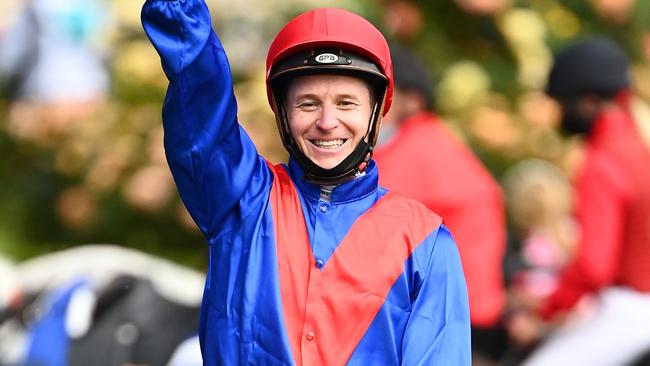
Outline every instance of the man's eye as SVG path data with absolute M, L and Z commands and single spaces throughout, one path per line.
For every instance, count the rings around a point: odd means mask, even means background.
M 343 101 L 339 101 L 338 104 L 340 107 L 347 108 L 353 108 L 357 106 L 357 103 L 356 103 L 352 101 L 342 100 Z
M 311 110 L 315 110 L 318 106 L 315 102 L 303 102 L 299 104 L 298 103 L 298 108 L 311 111 Z

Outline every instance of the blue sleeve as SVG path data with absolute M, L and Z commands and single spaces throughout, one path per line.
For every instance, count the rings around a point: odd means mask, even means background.
M 238 226 L 242 219 L 263 205 L 265 200 L 264 194 L 270 186 L 272 177 L 264 159 L 259 156 L 252 142 L 237 122 L 237 108 L 228 61 L 224 50 L 212 28 L 209 11 L 203 0 L 146 0 L 142 12 L 142 20 L 145 31 L 161 57 L 163 69 L 170 82 L 163 107 L 164 144 L 167 159 L 181 197 L 193 218 L 208 239 L 213 239 Z
M 423 261 L 427 272 L 424 276 L 407 325 L 402 346 L 402 364 L 407 366 L 420 365 L 471 365 L 470 323 L 467 291 L 459 254 L 456 245 L 446 227 L 440 226 L 434 239 L 433 251 L 428 251 L 428 257 L 415 258 L 419 261 Z

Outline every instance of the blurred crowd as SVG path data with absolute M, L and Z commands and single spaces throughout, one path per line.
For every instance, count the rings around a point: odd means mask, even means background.
M 396 87 L 394 106 L 385 121 L 376 153 L 381 185 L 420 200 L 442 215 L 458 243 L 469 290 L 475 365 L 577 365 L 570 355 L 620 342 L 618 359 L 598 356 L 603 365 L 650 365 L 650 320 L 645 312 L 650 300 L 650 224 L 650 2 L 642 0 L 593 0 L 581 2 L 554 0 L 467 0 L 419 2 L 407 0 L 265 1 L 207 1 L 233 69 L 240 121 L 262 154 L 274 163 L 286 160 L 265 95 L 263 59 L 274 29 L 292 15 L 323 4 L 351 9 L 373 20 L 392 42 Z M 104 365 L 200 365 L 197 325 L 206 257 L 201 236 L 179 200 L 164 157 L 160 112 L 166 83 L 155 52 L 146 40 L 139 21 L 141 2 L 126 0 L 5 0 L 0 3 L 0 201 L 0 366 L 35 365 Z M 562 52 L 583 39 L 608 40 L 584 51 Z M 590 67 L 617 80 L 592 81 Z M 645 329 L 645 333 L 609 326 L 612 322 Z M 556 80 L 571 80 L 586 75 L 567 86 Z M 613 55 L 613 62 L 593 62 Z M 114 243 L 118 245 L 89 245 L 85 243 Z

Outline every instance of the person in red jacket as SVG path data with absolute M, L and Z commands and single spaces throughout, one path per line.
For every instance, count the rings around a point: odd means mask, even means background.
M 374 158 L 380 170 L 379 182 L 382 186 L 418 200 L 440 215 L 452 231 L 460 252 L 464 272 L 468 288 L 474 357 L 498 360 L 504 348 L 505 336 L 500 323 L 505 303 L 505 293 L 503 281 L 503 260 L 506 244 L 506 225 L 504 219 L 504 208 L 500 188 L 481 162 L 438 118 L 433 110 L 433 87 L 425 66 L 412 52 L 397 44 L 391 44 L 391 56 L 393 61 L 395 89 L 392 108 L 383 122 Z
M 583 135 L 586 140 L 586 156 L 575 183 L 577 199 L 576 215 L 581 233 L 574 258 L 563 271 L 557 289 L 539 306 L 538 313 L 546 320 L 563 318 L 571 321 L 562 325 L 530 356 L 524 365 L 621 365 L 628 364 L 650 349 L 650 151 L 644 143 L 630 109 L 631 98 L 628 61 L 623 51 L 613 41 L 600 37 L 591 37 L 579 41 L 558 53 L 548 79 L 547 93 L 559 102 L 563 111 L 562 127 L 567 133 Z M 579 318 L 562 316 L 575 309 L 590 294 L 595 301 L 593 310 Z

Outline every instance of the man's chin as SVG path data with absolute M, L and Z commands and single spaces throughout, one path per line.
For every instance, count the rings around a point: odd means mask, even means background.
M 311 159 L 316 165 L 323 169 L 328 170 L 332 169 L 338 165 L 343 160 L 331 160 L 329 159 L 325 160 L 321 160 Z
M 330 164 L 332 163 L 322 164 L 316 163 L 319 167 L 323 169 L 328 170 L 332 169 L 338 165 L 339 164 Z

